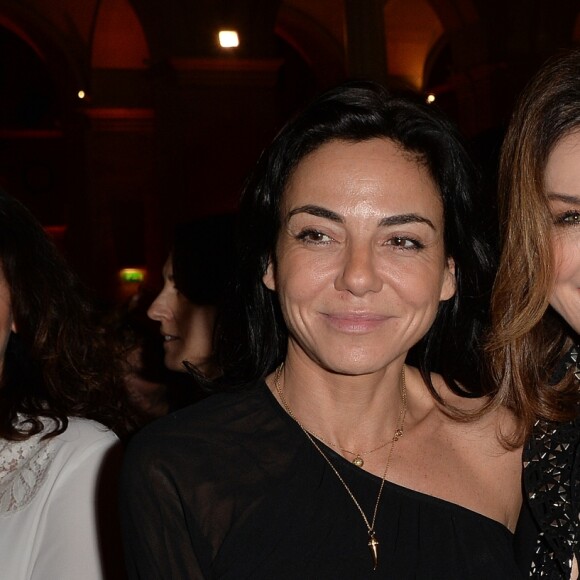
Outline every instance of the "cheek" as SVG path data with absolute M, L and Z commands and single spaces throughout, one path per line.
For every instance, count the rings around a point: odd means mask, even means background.
M 192 321 L 195 306 L 186 299 L 185 298 L 181 298 L 176 301 L 173 310 L 175 319 L 177 323 L 179 328 L 182 332 L 186 332 L 190 326 Z
M 554 280 L 556 288 L 560 284 L 566 283 L 566 282 L 580 279 L 580 236 L 576 236 L 577 240 L 563 237 L 554 239 L 552 243 L 552 248 L 554 260 Z
M 302 256 L 290 254 L 283 260 L 279 261 L 275 276 L 276 280 L 276 287 L 282 303 L 282 296 L 287 296 L 287 301 L 303 299 L 317 294 L 325 288 L 333 284 L 337 266 L 329 256 Z
M 393 269 L 386 271 L 384 277 L 389 285 L 397 289 L 400 295 L 409 302 L 419 304 L 432 303 L 439 303 L 442 291 L 446 289 L 448 294 L 452 294 L 454 287 L 454 276 L 446 269 L 441 269 L 433 262 L 420 265 L 408 263 L 403 265 L 398 269 Z

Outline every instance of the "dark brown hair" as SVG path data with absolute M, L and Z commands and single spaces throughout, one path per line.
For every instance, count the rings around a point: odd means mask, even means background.
M 11 440 L 24 439 L 43 430 L 42 416 L 54 419 L 55 425 L 46 436 L 52 436 L 64 431 L 68 425 L 68 417 L 81 417 L 95 420 L 123 435 L 131 430 L 133 422 L 121 381 L 120 369 L 103 333 L 95 329 L 92 309 L 76 277 L 69 268 L 38 222 L 21 203 L 0 191 L 0 265 L 5 282 L 9 288 L 12 311 L 17 333 L 11 333 L 4 358 L 0 392 L 0 437 Z M 18 428 L 19 414 L 28 419 L 25 429 Z

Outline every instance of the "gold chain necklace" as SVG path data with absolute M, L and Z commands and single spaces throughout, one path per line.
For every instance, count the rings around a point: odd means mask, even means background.
M 328 446 L 339 450 L 343 452 L 353 456 L 354 458 L 351 462 L 355 465 L 362 468 L 364 465 L 364 461 L 363 457 L 374 452 L 379 450 L 383 448 L 387 445 L 392 442 L 392 438 L 382 443 L 378 446 L 370 450 L 363 452 L 355 452 L 339 446 L 330 442 L 318 434 L 310 430 L 309 433 L 314 436 L 314 437 Z M 402 431 L 399 433 L 399 437 L 402 435 Z
M 405 366 L 403 366 L 401 374 L 401 387 L 400 391 L 402 404 L 399 413 L 398 423 L 391 441 L 391 445 L 389 451 L 379 490 L 375 504 L 372 517 L 370 522 L 353 493 L 329 458 L 323 451 L 316 441 L 314 437 L 302 424 L 295 416 L 284 396 L 283 391 L 280 385 L 280 380 L 284 366 L 282 362 L 276 370 L 274 378 L 274 383 L 277 393 L 284 408 L 290 417 L 295 421 L 305 434 L 312 444 L 322 456 L 340 481 L 351 498 L 362 517 L 368 531 L 369 537 L 368 545 L 373 559 L 373 570 L 376 570 L 378 563 L 378 550 L 379 542 L 376 537 L 375 528 L 375 523 L 379 505 L 391 460 L 395 443 L 403 435 L 405 418 L 407 409 L 407 399 L 405 375 Z

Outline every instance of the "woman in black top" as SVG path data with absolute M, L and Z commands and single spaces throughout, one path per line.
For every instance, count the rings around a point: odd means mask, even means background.
M 123 516 L 129 573 L 132 578 L 294 578 L 331 579 L 378 578 L 515 579 L 518 575 L 512 548 L 512 534 L 520 508 L 520 458 L 517 450 L 506 450 L 497 434 L 517 427 L 508 410 L 487 407 L 486 384 L 480 377 L 476 347 L 483 317 L 483 289 L 489 270 L 488 254 L 474 221 L 473 171 L 461 144 L 449 123 L 428 106 L 390 96 L 374 84 L 357 83 L 340 87 L 322 96 L 282 130 L 261 159 L 242 200 L 240 270 L 219 330 L 216 354 L 223 375 L 218 385 L 225 391 L 150 426 L 133 440 L 125 466 Z
M 525 507 L 517 534 L 521 567 L 526 576 L 555 579 L 577 577 L 580 483 L 578 405 L 580 401 L 578 355 L 580 324 L 580 51 L 576 50 L 559 56 L 545 64 L 523 93 L 511 121 L 502 150 L 499 185 L 503 249 L 493 296 L 493 341 L 490 346 L 491 362 L 500 386 L 498 400 L 511 406 L 521 418 L 527 442 L 524 452 Z

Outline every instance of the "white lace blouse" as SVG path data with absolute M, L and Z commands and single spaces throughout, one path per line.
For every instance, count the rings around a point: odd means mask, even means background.
M 97 517 L 97 481 L 105 456 L 119 442 L 113 433 L 96 422 L 82 419 L 70 419 L 69 426 L 64 433 L 48 440 L 41 440 L 42 434 L 17 442 L 0 440 L 0 577 L 11 580 L 100 580 L 103 576 L 98 540 Z

